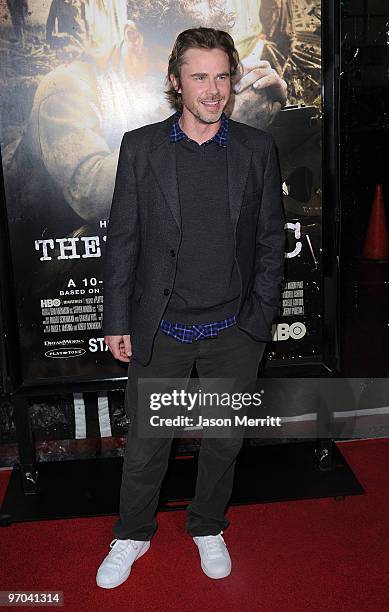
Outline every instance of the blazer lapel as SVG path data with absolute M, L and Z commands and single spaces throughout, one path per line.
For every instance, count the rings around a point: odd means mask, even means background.
M 149 155 L 150 162 L 160 188 L 171 210 L 174 219 L 181 232 L 181 218 L 177 179 L 176 170 L 176 162 L 175 147 L 169 140 L 169 135 L 171 124 L 171 118 L 170 118 L 162 124 L 163 128 L 155 140 L 155 145 Z
M 181 232 L 181 217 L 176 168 L 175 148 L 169 140 L 169 135 L 174 115 L 161 124 L 161 129 L 154 140 L 154 146 L 149 155 L 150 162 L 160 188 L 169 206 L 176 224 Z M 228 185 L 230 213 L 234 231 L 238 220 L 244 191 L 251 162 L 252 153 L 244 144 L 244 140 L 241 140 L 239 132 L 235 123 L 230 121 L 227 150 Z
M 227 155 L 228 180 L 229 200 L 231 219 L 233 224 L 234 232 L 238 220 L 243 198 L 244 191 L 251 163 L 252 153 L 236 135 L 235 126 L 230 120 L 230 124 L 228 136 Z

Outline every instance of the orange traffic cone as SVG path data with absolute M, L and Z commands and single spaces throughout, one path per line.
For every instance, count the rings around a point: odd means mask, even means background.
M 383 198 L 382 185 L 377 183 L 369 221 L 367 234 L 365 240 L 362 254 L 364 258 L 372 260 L 385 260 L 389 259 L 389 240 L 386 225 L 385 211 Z

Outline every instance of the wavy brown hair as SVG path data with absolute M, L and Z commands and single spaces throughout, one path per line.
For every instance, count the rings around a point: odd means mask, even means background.
M 180 69 L 184 61 L 184 55 L 187 50 L 192 48 L 221 49 L 227 54 L 229 59 L 231 76 L 235 75 L 239 62 L 239 56 L 232 38 L 227 32 L 206 27 L 196 27 L 184 31 L 179 34 L 176 40 L 172 51 L 169 58 L 168 69 L 166 80 L 166 89 L 165 94 L 172 108 L 178 111 L 182 111 L 182 104 L 181 95 L 174 88 L 170 78 L 172 74 L 175 77 L 180 84 Z

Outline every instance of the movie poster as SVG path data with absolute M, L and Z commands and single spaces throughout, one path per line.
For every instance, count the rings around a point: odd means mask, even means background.
M 232 34 L 244 65 L 253 67 L 267 61 L 287 83 L 288 101 L 282 110 L 274 90 L 250 87 L 235 95 L 230 117 L 273 133 L 279 147 L 287 221 L 288 243 L 285 255 L 287 274 L 280 306 L 280 313 L 268 351 L 270 359 L 305 359 L 320 354 L 322 332 L 321 235 L 321 5 L 319 0 L 85 0 L 0 0 L 1 48 L 1 146 L 23 378 L 24 385 L 48 381 L 85 380 L 125 377 L 126 367 L 114 361 L 104 344 L 101 327 L 104 298 L 102 274 L 106 232 L 122 133 L 172 115 L 164 94 L 167 60 L 177 33 L 189 27 L 204 25 L 227 30 Z

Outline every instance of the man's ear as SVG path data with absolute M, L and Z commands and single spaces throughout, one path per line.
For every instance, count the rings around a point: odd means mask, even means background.
M 170 80 L 172 84 L 174 89 L 177 93 L 181 93 L 181 87 L 179 81 L 175 76 L 176 75 L 170 75 Z

